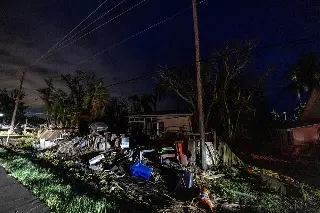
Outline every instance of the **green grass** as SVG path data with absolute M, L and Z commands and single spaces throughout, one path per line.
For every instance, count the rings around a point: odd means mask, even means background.
M 276 192 L 270 189 L 264 187 L 260 184 L 249 178 L 249 176 L 245 176 L 240 174 L 235 174 L 237 175 L 231 176 L 227 175 L 226 178 L 223 178 L 217 181 L 208 181 L 206 185 L 209 188 L 210 192 L 222 198 L 232 201 L 236 201 L 247 206 L 247 212 L 258 213 L 320 213 L 320 191 L 304 184 L 299 184 L 304 187 L 303 192 L 304 196 L 298 195 L 293 196 L 288 194 L 286 195 L 282 194 L 278 191 Z
M 4 167 L 11 175 L 34 193 L 34 195 L 44 202 L 52 212 L 75 213 L 97 213 L 114 212 L 115 208 L 115 204 L 103 197 L 96 198 L 74 191 L 72 185 L 67 183 L 49 171 L 33 163 L 25 157 L 11 153 L 4 149 L 0 148 L 0 166 Z
M 0 166 L 4 167 L 9 173 L 29 189 L 49 207 L 52 212 L 75 213 L 85 212 L 86 213 L 115 212 L 116 207 L 127 204 L 125 203 L 118 204 L 116 200 L 111 200 L 107 195 L 113 185 L 112 179 L 104 172 L 98 173 L 84 173 L 74 166 L 74 161 L 56 157 L 52 152 L 48 151 L 38 159 L 45 160 L 45 164 L 51 163 L 57 167 L 66 169 L 62 172 L 68 175 L 65 176 L 76 176 L 81 182 L 81 186 L 75 187 L 74 180 L 67 180 L 64 176 L 54 173 L 52 169 L 47 169 L 31 161 L 28 157 L 20 155 L 8 150 L 0 148 Z M 205 185 L 208 187 L 210 192 L 220 198 L 226 199 L 230 201 L 237 201 L 243 204 L 247 207 L 245 212 L 262 213 L 313 213 L 320 212 L 320 191 L 304 184 L 300 184 L 303 195 L 296 196 L 284 195 L 279 192 L 275 192 L 269 189 L 264 188 L 261 184 L 245 175 L 237 169 L 222 171 L 227 176 L 216 181 L 206 181 Z M 96 183 L 103 195 L 96 195 L 96 191 L 90 194 L 83 186 L 87 183 Z M 125 198 L 120 194 L 114 193 L 118 197 Z M 133 212 L 137 206 L 132 206 L 131 212 Z M 99 180 L 97 184 L 95 180 Z

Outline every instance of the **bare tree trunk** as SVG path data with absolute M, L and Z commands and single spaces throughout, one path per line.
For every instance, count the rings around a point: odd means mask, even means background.
M 196 58 L 197 78 L 197 90 L 198 108 L 199 122 L 199 126 L 201 145 L 201 153 L 202 169 L 205 170 L 207 169 L 206 160 L 206 149 L 205 138 L 204 117 L 203 109 L 202 92 L 203 92 L 202 85 L 201 76 L 200 55 L 200 50 L 198 26 L 197 9 L 197 2 L 196 0 L 192 0 L 193 12 L 194 33 L 195 39 Z
M 15 120 L 18 108 L 20 97 L 22 91 L 24 79 L 25 77 L 26 71 L 24 71 L 23 70 L 22 75 L 20 79 L 20 83 L 19 88 L 15 101 L 15 105 L 11 121 L 10 129 L 9 129 L 6 142 L 6 147 L 8 144 L 9 138 L 11 133 L 13 132 L 14 128 Z

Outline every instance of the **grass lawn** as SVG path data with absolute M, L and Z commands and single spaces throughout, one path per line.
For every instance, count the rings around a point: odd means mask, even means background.
M 13 153 L 2 148 L 0 148 L 0 166 L 6 169 L 6 171 L 34 193 L 34 195 L 44 202 L 52 212 L 79 213 L 96 213 L 115 212 L 115 204 L 106 197 L 94 197 L 74 190 L 71 184 L 69 184 L 49 171 L 33 163 L 27 158 Z
M 81 171 L 75 167 L 73 161 L 61 158 L 57 158 L 49 151 L 45 152 L 39 159 L 45 160 L 40 164 L 27 156 L 18 154 L 12 151 L 0 148 L 0 166 L 4 167 L 8 173 L 18 180 L 29 189 L 49 207 L 52 212 L 74 213 L 125 212 L 155 212 L 157 208 L 146 210 L 139 204 L 134 205 L 135 199 L 127 200 L 125 195 L 129 195 L 128 188 L 119 192 L 115 191 L 111 192 L 114 196 L 110 197 L 110 188 L 114 188 L 112 179 L 104 174 L 94 174 Z M 320 191 L 307 185 L 303 184 L 297 183 L 298 191 L 291 191 L 287 186 L 287 193 L 283 194 L 278 191 L 273 190 L 259 180 L 250 176 L 237 169 L 221 170 L 226 176 L 217 180 L 207 180 L 201 181 L 209 190 L 214 196 L 233 202 L 238 202 L 245 207 L 244 212 L 265 213 L 313 213 L 320 212 Z M 91 183 L 96 183 L 99 190 L 94 190 L 85 186 Z M 134 191 L 134 194 L 139 196 L 146 192 L 141 187 L 141 191 Z M 157 199 L 152 198 L 151 203 L 151 207 L 156 205 Z M 76 176 L 76 179 L 68 179 L 69 176 Z M 174 205 L 169 207 L 175 210 L 177 206 Z M 57 168 L 49 167 L 45 167 L 51 164 Z M 125 183 L 120 182 L 123 188 Z M 28 145 L 28 140 L 24 142 Z
M 231 170 L 223 172 L 227 175 L 225 177 L 216 181 L 208 181 L 205 185 L 218 197 L 239 202 L 243 204 L 247 207 L 245 212 L 262 213 L 320 213 L 320 190 L 301 183 L 297 183 L 302 189 L 292 188 L 294 191 L 287 189 L 287 194 L 283 194 L 278 190 L 275 191 L 260 181 L 254 180 L 249 176 L 237 173 L 233 174 Z

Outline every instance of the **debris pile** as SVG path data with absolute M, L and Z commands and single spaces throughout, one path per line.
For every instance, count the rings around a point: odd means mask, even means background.
M 236 200 L 232 200 L 217 196 L 215 188 L 208 188 L 208 183 L 214 184 L 225 178 L 225 173 L 209 171 L 203 172 L 191 162 L 192 156 L 184 150 L 184 141 L 177 141 L 168 145 L 154 143 L 145 145 L 144 141 L 133 141 L 124 134 L 118 135 L 110 133 L 104 123 L 98 122 L 90 126 L 90 134 L 83 137 L 78 136 L 72 137 L 73 133 L 65 130 L 44 130 L 40 135 L 39 140 L 34 143 L 37 153 L 37 157 L 48 161 L 54 165 L 60 165 L 68 175 L 73 175 L 77 178 L 85 181 L 102 192 L 111 195 L 116 195 L 128 201 L 141 205 L 141 210 L 149 209 L 146 212 L 203 212 L 204 208 L 208 212 L 237 212 L 246 205 Z M 206 159 L 214 165 L 219 161 L 240 161 L 232 157 L 228 159 L 216 158 L 220 155 L 209 154 Z M 228 193 L 254 200 L 256 196 L 239 190 L 229 190 Z M 259 172 L 253 167 L 248 169 L 243 167 L 243 171 L 254 175 Z M 207 143 L 209 153 L 216 152 L 216 148 L 211 144 Z M 264 174 L 270 176 L 270 172 L 264 170 Z M 290 179 L 283 175 L 282 179 Z M 221 150 L 228 150 L 225 146 Z
M 39 136 L 39 141 L 35 142 L 33 147 L 37 150 L 38 157 L 55 165 L 59 165 L 81 179 L 91 184 L 98 189 L 106 193 L 118 194 L 127 199 L 140 204 L 145 208 L 151 208 L 154 212 L 154 208 L 174 202 L 169 198 L 182 189 L 189 189 L 194 187 L 194 174 L 193 170 L 189 164 L 190 158 L 183 151 L 181 141 L 167 146 L 160 144 L 143 146 L 138 143 L 131 143 L 130 138 L 123 134 L 119 135 L 108 132 L 105 124 L 100 122 L 90 125 L 90 134 L 84 137 L 70 137 L 71 133 L 65 130 L 58 129 L 50 130 L 44 130 Z

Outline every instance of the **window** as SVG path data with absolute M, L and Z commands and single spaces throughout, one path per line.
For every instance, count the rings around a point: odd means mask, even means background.
M 148 135 L 152 135 L 152 122 L 151 124 L 150 122 L 146 124 L 146 134 Z
M 162 135 L 164 132 L 165 131 L 164 126 L 164 122 L 158 122 L 158 135 Z
M 294 131 L 291 130 L 287 131 L 287 142 L 289 146 L 293 145 L 293 140 L 294 142 L 293 137 L 293 132 Z
M 143 131 L 144 126 L 143 123 L 139 122 L 133 122 L 135 123 L 131 123 L 129 132 L 134 135 L 141 134 Z
M 147 123 L 146 125 L 147 135 L 151 135 L 153 136 L 157 134 L 157 123 L 149 122 L 151 123 Z

